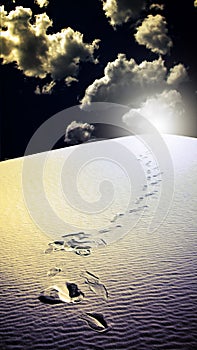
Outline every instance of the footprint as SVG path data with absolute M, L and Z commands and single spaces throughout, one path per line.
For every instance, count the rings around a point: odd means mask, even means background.
M 47 273 L 47 274 L 49 277 L 53 277 L 62 271 L 62 269 L 60 268 L 54 267 L 56 268 L 51 268 Z
M 85 320 L 92 329 L 98 332 L 103 332 L 109 329 L 109 327 L 102 314 L 96 313 L 90 313 L 88 312 L 81 315 L 80 316 L 81 319 Z
M 93 282 L 87 281 L 84 283 L 88 284 L 89 288 L 93 293 L 106 300 L 107 300 L 109 295 L 108 296 L 108 292 L 104 284 L 101 283 L 97 281 Z
M 45 251 L 45 254 L 49 254 L 53 252 L 53 247 L 52 246 L 48 247 Z
M 99 277 L 98 277 L 92 273 L 86 270 L 86 271 L 81 273 L 80 276 L 84 278 L 88 281 L 92 282 L 99 281 Z
M 66 282 L 65 284 L 55 285 L 45 289 L 44 291 L 40 293 L 39 300 L 44 303 L 53 304 L 55 304 L 63 302 L 68 303 L 73 303 L 80 302 L 84 299 L 84 294 L 78 287 L 75 283 Z
M 117 215 L 113 215 L 115 216 L 109 221 L 111 222 L 115 222 L 117 220 L 118 216 Z
M 135 209 L 131 209 L 130 208 L 129 213 L 134 213 L 140 211 L 140 208 L 133 208 Z
M 163 174 L 163 172 L 159 172 L 159 173 L 153 175 L 153 177 L 157 177 Z
M 85 283 L 88 284 L 89 288 L 93 293 L 98 295 L 102 298 L 106 300 L 108 299 L 108 293 L 107 289 L 104 284 L 100 282 L 99 277 L 96 276 L 88 271 L 86 271 L 81 273 L 81 277 L 85 278 Z
M 52 242 L 51 242 L 47 245 L 49 245 L 49 248 L 44 252 L 49 251 L 56 251 L 65 250 L 64 244 L 66 243 L 63 241 L 54 241 Z
M 151 196 L 155 194 L 152 192 L 150 193 L 145 194 L 145 197 Z
M 102 238 L 100 238 L 97 242 L 97 246 L 104 246 L 102 245 L 106 246 L 107 245 L 106 241 Z
M 42 302 L 46 304 L 57 304 L 62 303 L 62 302 L 59 297 L 58 291 L 52 287 L 48 288 L 44 291 L 40 293 L 40 295 L 38 299 Z
M 149 161 L 144 165 L 149 166 L 150 166 L 151 162 L 152 161 Z
M 78 255 L 83 256 L 89 256 L 91 253 L 91 247 L 89 246 L 75 246 L 73 251 Z
M 105 228 L 98 231 L 100 233 L 105 233 L 110 232 L 110 229 L 107 229 Z
M 82 231 L 78 231 L 80 232 L 70 233 L 63 235 L 61 236 L 64 238 L 73 237 L 71 238 L 75 237 L 78 237 L 79 239 L 88 238 L 90 235 Z
M 53 252 L 62 251 L 73 251 L 73 248 L 64 241 L 56 241 L 48 243 L 49 247 L 45 250 L 45 254 L 49 254 Z
M 52 241 L 54 242 L 50 242 L 49 245 L 62 246 L 64 246 L 64 241 Z

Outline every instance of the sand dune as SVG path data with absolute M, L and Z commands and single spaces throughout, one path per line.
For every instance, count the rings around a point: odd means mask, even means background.
M 105 349 L 152 350 L 156 349 L 167 350 L 186 350 L 195 349 L 197 336 L 196 327 L 197 296 L 196 291 L 196 246 L 197 240 L 196 203 L 197 140 L 191 138 L 168 135 L 165 139 L 173 161 L 175 176 L 173 199 L 170 211 L 161 226 L 155 232 L 148 232 L 147 226 L 157 204 L 163 181 L 163 176 L 148 155 L 138 154 L 138 162 L 143 162 L 145 172 L 150 169 L 148 176 L 152 177 L 139 184 L 138 190 L 134 195 L 132 206 L 122 205 L 122 198 L 120 192 L 120 205 L 107 209 L 102 221 L 100 213 L 94 229 L 88 230 L 85 221 L 78 222 L 79 230 L 71 232 L 58 226 L 54 236 L 51 228 L 47 233 L 32 218 L 26 207 L 22 192 L 21 174 L 23 158 L 0 163 L 1 185 L 1 212 L 0 231 L 1 256 L 0 260 L 1 286 L 0 349 L 5 350 L 29 349 L 36 350 L 43 349 L 82 350 Z M 51 201 L 55 175 L 49 171 L 47 189 Z M 45 303 L 38 297 L 50 287 L 51 303 Z M 89 255 L 77 254 L 77 247 L 86 248 L 88 243 L 90 247 Z M 66 150 L 53 151 L 52 162 L 61 157 Z M 41 220 L 48 220 L 41 202 L 39 209 Z M 32 191 L 37 192 L 36 177 L 31 184 Z M 83 296 L 78 304 L 70 300 L 75 297 Z M 31 157 L 33 164 L 39 154 Z M 124 143 L 131 138 L 123 138 Z M 116 221 L 109 222 L 116 216 Z

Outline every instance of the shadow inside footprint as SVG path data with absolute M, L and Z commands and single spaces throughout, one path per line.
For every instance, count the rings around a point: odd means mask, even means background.
M 66 285 L 69 292 L 69 295 L 71 299 L 76 298 L 81 296 L 84 297 L 84 294 L 78 287 L 75 283 L 66 282 Z
M 41 292 L 39 297 L 38 298 L 42 303 L 49 304 L 57 304 L 62 303 L 62 302 L 59 297 L 58 291 L 55 289 L 51 288 L 49 291 L 48 289 L 46 294 L 46 291 Z

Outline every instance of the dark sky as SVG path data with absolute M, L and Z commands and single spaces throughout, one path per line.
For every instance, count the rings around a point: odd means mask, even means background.
M 117 0 L 119 8 L 118 14 L 112 11 L 112 15 L 108 17 L 101 0 L 76 0 L 72 1 L 50 0 L 47 7 L 40 7 L 31 0 L 1 1 L 8 18 L 2 22 L 5 39 L 1 37 L 1 63 L 0 67 L 1 87 L 0 97 L 1 129 L 1 160 L 23 156 L 29 140 L 42 123 L 58 112 L 78 104 L 84 97 L 88 95 L 92 102 L 113 102 L 127 105 L 145 115 L 148 107 L 150 120 L 152 114 L 158 113 L 157 105 L 161 105 L 161 118 L 165 118 L 165 129 L 160 131 L 197 137 L 197 78 L 196 55 L 197 10 L 193 0 L 183 1 L 178 0 L 158 1 L 139 1 L 141 8 L 136 5 L 137 1 Z M 69 27 L 73 30 L 70 40 L 61 58 L 58 52 L 60 47 L 57 41 L 51 49 L 51 56 L 49 57 L 50 44 L 49 35 L 60 33 L 62 29 Z M 53 21 L 53 25 L 46 30 L 36 34 L 27 29 L 27 22 L 32 31 L 35 23 L 33 16 L 44 13 Z M 157 29 L 163 37 L 160 41 L 154 40 L 155 31 L 149 26 L 149 33 L 144 33 L 145 28 L 138 29 L 151 14 L 150 23 L 157 17 Z M 155 72 L 151 73 L 154 65 L 144 69 L 140 68 L 144 61 L 151 62 L 159 60 L 159 56 L 166 68 L 166 73 L 161 78 L 159 72 L 161 64 Z M 109 127 L 97 126 L 98 137 L 110 136 Z M 42 87 L 51 82 L 57 83 L 49 93 L 42 93 Z M 28 8 L 32 10 L 32 16 L 25 20 L 23 8 Z M 82 41 L 79 45 L 75 36 L 77 31 L 84 35 Z M 78 80 L 67 86 L 65 80 L 68 76 Z M 92 54 L 90 47 L 95 39 L 99 39 L 98 48 L 94 47 Z M 98 86 L 90 89 L 89 96 L 85 91 L 98 79 Z M 21 6 L 20 15 L 16 16 L 11 11 L 16 11 L 15 6 Z M 149 8 L 151 4 L 165 4 L 163 9 L 156 7 Z M 116 60 L 109 71 L 104 73 L 105 67 Z M 72 65 L 79 56 L 79 66 Z M 134 36 L 137 31 L 140 37 L 137 41 Z M 129 64 L 130 59 L 135 59 L 135 64 Z M 170 71 L 176 66 L 173 73 L 169 79 Z M 106 85 L 101 78 L 109 79 Z M 64 146 L 60 139 L 58 146 Z M 126 54 L 118 59 L 118 54 Z M 129 12 L 128 21 L 125 17 Z M 154 114 L 153 123 L 157 117 Z M 95 64 L 94 59 L 99 61 Z M 156 76 L 158 72 L 158 83 Z M 113 18 L 116 23 L 112 23 Z

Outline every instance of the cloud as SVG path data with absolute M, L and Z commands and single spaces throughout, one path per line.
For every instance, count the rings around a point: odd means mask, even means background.
M 169 73 L 166 67 L 165 67 L 163 59 L 160 57 L 152 62 L 144 61 L 138 65 L 132 57 L 129 61 L 124 54 L 119 54 L 116 60 L 108 63 L 104 70 L 104 76 L 101 78 L 96 80 L 86 89 L 85 94 L 81 102 L 83 107 L 95 101 L 106 102 L 104 101 L 119 103 L 125 103 L 137 107 L 148 97 L 161 92 L 166 89 L 170 89 L 182 82 L 188 77 L 185 69 L 181 64 L 172 68 Z
M 35 0 L 35 2 L 40 8 L 47 7 L 49 3 L 49 1 L 47 0 Z
M 65 136 L 65 142 L 70 145 L 74 145 L 86 142 L 90 140 L 92 136 L 92 134 L 94 130 L 95 129 L 93 125 L 87 123 L 83 123 L 74 121 L 70 123 L 66 129 Z
M 127 125 L 132 126 L 134 122 L 137 122 L 144 117 L 148 120 L 161 132 L 175 132 L 177 128 L 181 125 L 184 119 L 184 114 L 185 110 L 181 95 L 178 91 L 174 90 L 165 90 L 161 93 L 157 94 L 153 97 L 149 98 L 144 102 L 140 108 L 136 109 L 131 109 L 128 113 L 123 116 L 123 120 Z M 140 131 L 143 132 L 143 130 Z
M 139 27 L 137 27 L 137 31 L 134 36 L 136 40 L 140 45 L 144 45 L 153 52 L 156 53 L 163 55 L 167 54 L 173 45 L 171 40 L 168 36 L 167 24 L 165 18 L 159 14 L 158 14 L 154 16 L 153 15 L 149 15 L 147 16 Z
M 149 10 L 162 10 L 160 11 L 164 10 L 164 4 L 152 3 L 149 8 L 151 9 Z
M 1 41 L 1 51 L 0 56 L 3 60 L 3 65 L 14 62 L 19 70 L 22 70 L 26 76 L 44 78 L 50 73 L 53 80 L 58 80 L 69 77 L 77 77 L 80 61 L 88 61 L 97 63 L 94 57 L 94 52 L 98 47 L 98 39 L 94 40 L 91 44 L 84 43 L 83 38 L 83 34 L 69 27 L 63 29 L 59 32 L 52 34 L 47 34 L 48 27 L 52 27 L 52 22 L 45 12 L 33 17 L 31 8 L 16 7 L 16 9 L 8 13 L 5 11 L 3 5 L 1 8 L 1 23 L 2 31 L 0 39 Z
M 71 76 L 65 78 L 65 82 L 68 87 L 71 86 L 72 83 L 74 82 L 78 82 L 78 79 L 75 78 Z
M 103 9 L 107 18 L 109 18 L 109 20 L 110 24 L 114 27 L 118 25 L 120 25 L 127 22 L 132 18 L 137 18 L 142 10 L 145 9 L 146 1 L 147 0 L 102 0 L 103 4 Z
M 171 68 L 169 74 L 167 78 L 167 84 L 171 85 L 176 86 L 180 85 L 182 82 L 187 81 L 188 81 L 188 75 L 186 70 L 183 64 L 179 64 Z
M 51 95 L 53 91 L 53 89 L 56 84 L 54 81 L 51 81 L 51 82 L 41 87 L 43 88 L 40 88 L 38 84 L 36 87 L 35 94 L 39 95 L 44 94 L 46 94 Z

